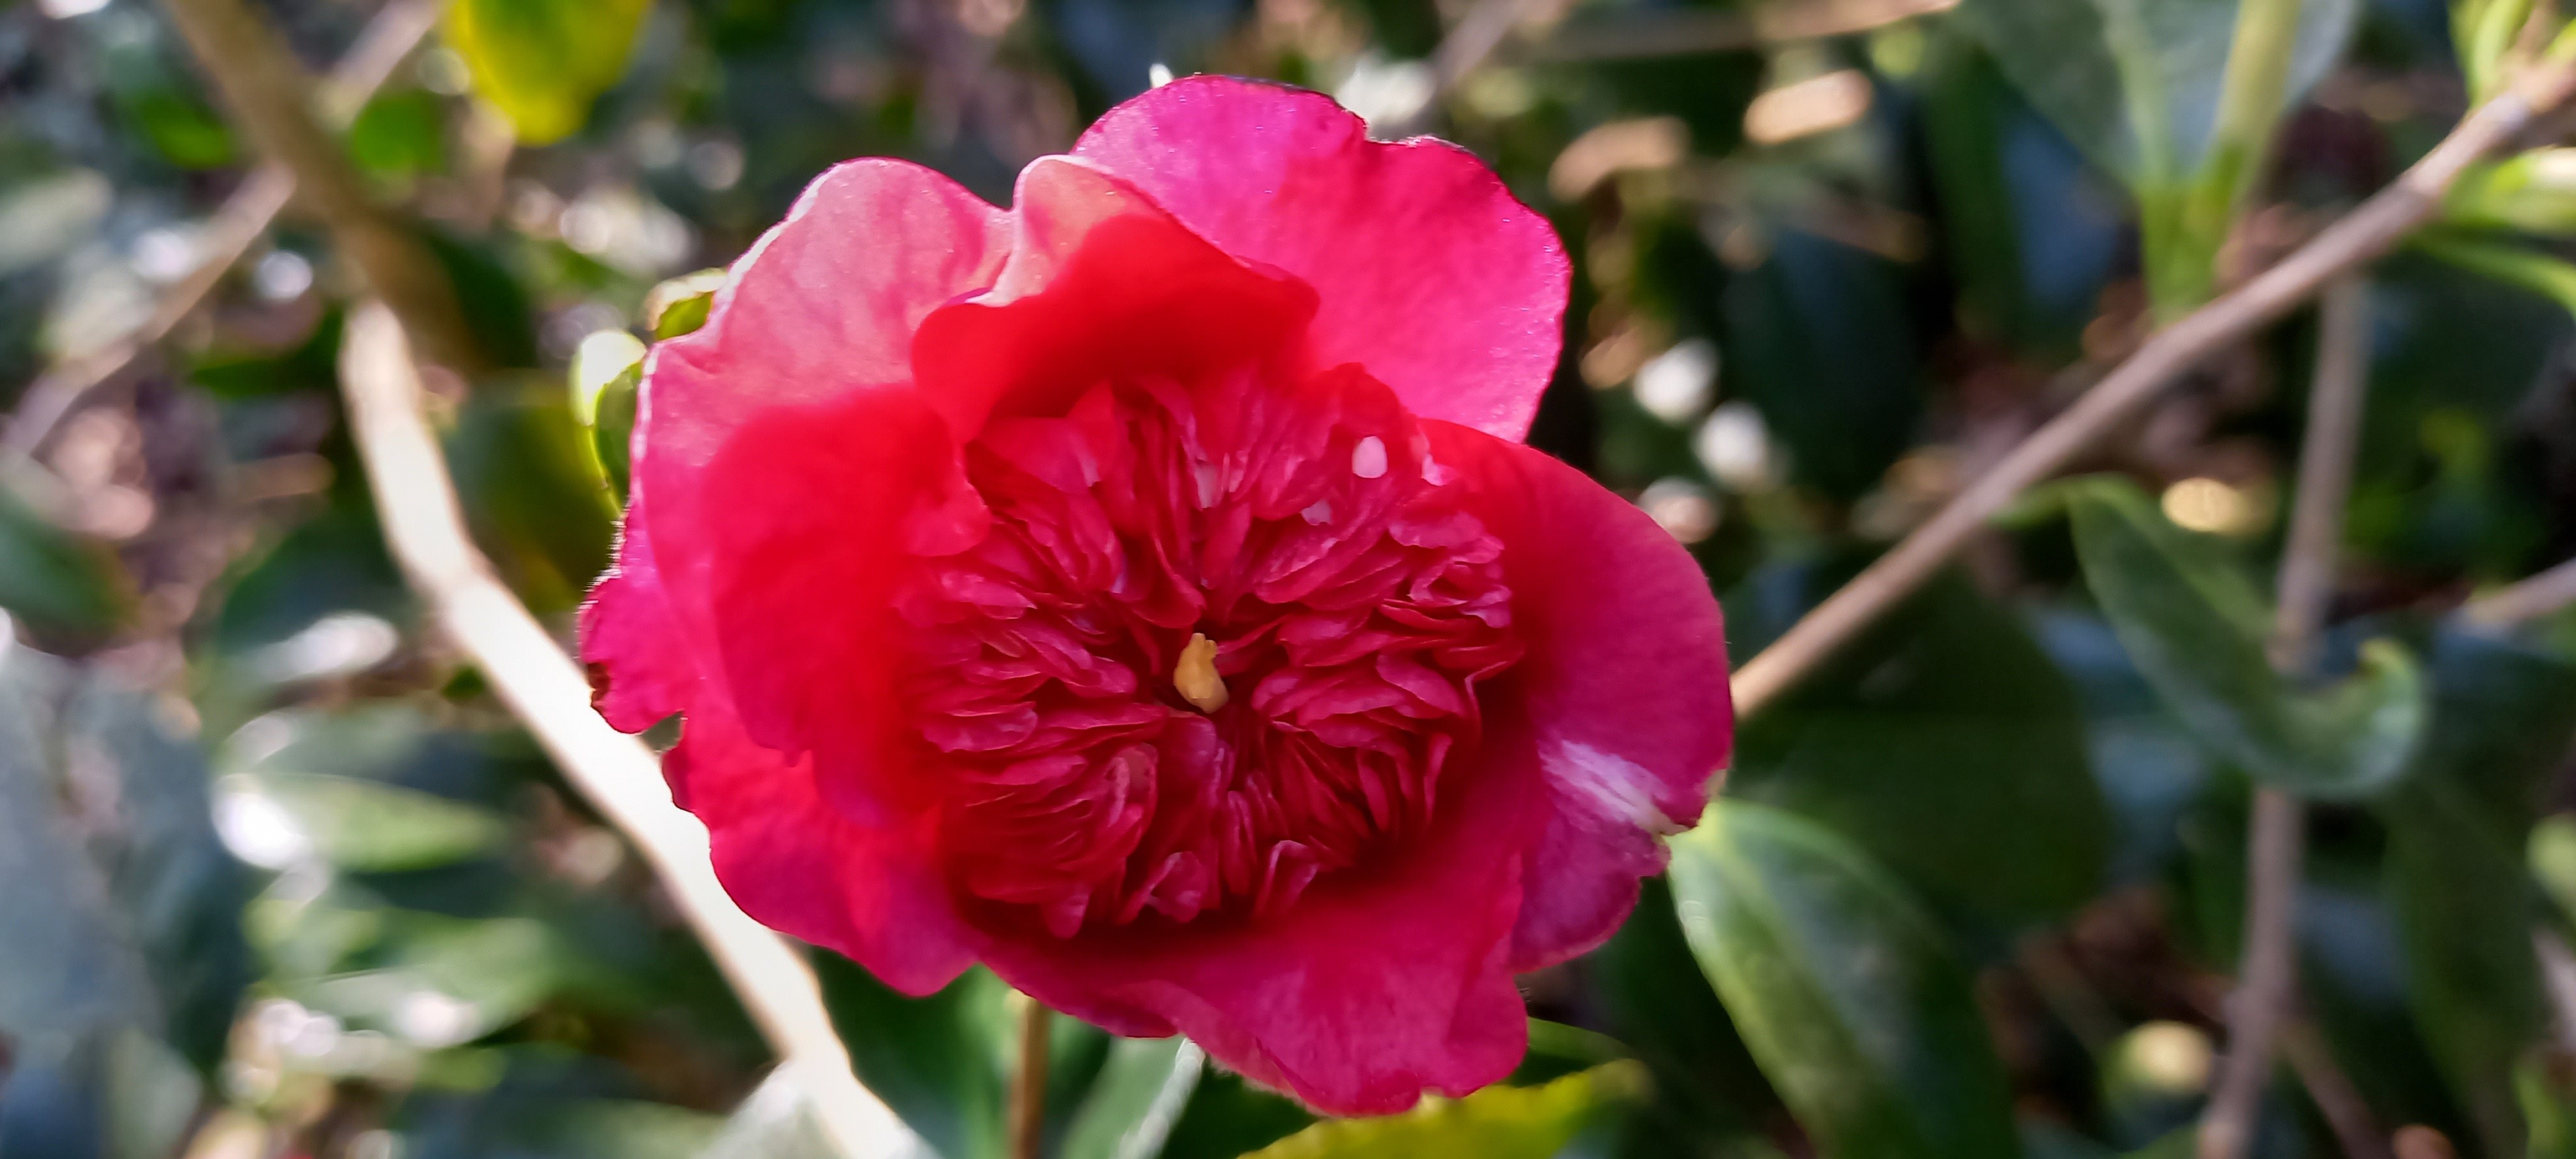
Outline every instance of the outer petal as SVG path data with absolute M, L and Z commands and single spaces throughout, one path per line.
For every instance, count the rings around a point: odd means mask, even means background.
M 1148 1037 L 1183 1032 L 1227 1066 L 1336 1115 L 1386 1114 L 1412 1106 L 1427 1086 L 1456 1097 L 1503 1078 L 1525 1053 L 1527 1016 L 1507 961 L 1512 920 L 1521 907 L 1525 849 L 1545 822 L 1542 792 L 1523 736 L 1489 737 L 1488 748 L 1521 755 L 1491 762 L 1460 761 L 1474 779 L 1443 787 L 1443 808 L 1432 831 L 1384 864 L 1318 884 L 1284 914 L 1253 921 L 1097 929 L 1060 941 L 1033 927 L 985 926 L 992 939 L 984 958 L 998 974 L 1040 1000 L 1122 1034 Z
M 703 465 L 735 427 L 768 405 L 820 400 L 848 388 L 909 382 L 911 339 L 922 320 L 941 305 L 991 286 L 1010 250 L 1011 217 L 938 173 L 907 162 L 873 158 L 844 163 L 816 178 L 784 219 L 736 262 L 702 329 L 657 346 L 636 438 L 639 470 Z
M 1488 528 L 1505 544 L 1504 567 L 1527 656 L 1495 694 L 1492 712 L 1525 714 L 1554 811 L 1529 865 L 1528 895 L 1513 938 L 1512 965 L 1523 971 L 1579 954 L 1606 939 L 1634 905 L 1640 877 L 1659 871 L 1665 855 L 1656 837 L 1697 821 L 1713 779 L 1730 760 L 1733 723 L 1720 610 L 1696 561 L 1646 515 L 1576 470 L 1535 450 L 1453 425 L 1425 422 L 1437 462 L 1457 471 Z
M 821 799 L 808 761 L 791 761 L 744 738 L 728 688 L 702 676 L 668 603 L 639 520 L 630 525 L 619 568 L 600 584 L 581 618 L 582 651 L 593 672 L 600 710 L 614 727 L 638 732 L 676 711 L 685 714 L 682 742 L 664 761 L 676 800 L 708 824 L 717 875 L 748 913 L 771 927 L 853 957 L 901 990 L 925 994 L 943 985 L 973 960 L 967 938 L 929 861 L 927 838 L 916 825 L 859 825 Z
M 851 957 L 894 988 L 917 996 L 946 985 L 973 961 L 972 933 L 961 924 L 930 857 L 930 820 L 925 814 L 864 824 L 822 798 L 810 760 L 790 761 L 745 739 L 730 712 L 704 709 L 687 717 L 682 742 L 668 757 L 674 781 L 690 785 L 691 808 L 709 827 L 715 871 L 731 897 L 762 924 Z
M 1323 365 L 1354 361 L 1391 386 L 1411 411 L 1517 441 L 1524 436 L 1558 357 L 1570 266 L 1549 222 L 1513 198 L 1497 177 L 1469 152 L 1427 137 L 1391 144 L 1368 141 L 1362 121 L 1319 93 L 1229 78 L 1194 77 L 1160 87 L 1112 109 L 1084 134 L 1073 151 L 1132 182 L 1195 231 L 1231 254 L 1286 271 L 1313 286 L 1321 299 L 1312 337 Z

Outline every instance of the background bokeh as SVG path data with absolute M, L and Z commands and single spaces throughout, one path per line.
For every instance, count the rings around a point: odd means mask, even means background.
M 2505 0 L 2306 0 L 2271 150 L 2215 224 L 2171 225 L 2208 176 L 2237 4 L 2230 0 L 464 0 L 355 113 L 342 140 L 372 194 L 429 242 L 495 372 L 433 383 L 432 408 L 476 538 L 521 599 L 560 633 L 609 554 L 615 520 L 567 370 L 600 331 L 641 335 L 656 284 L 732 260 L 829 163 L 864 154 L 915 158 L 1002 202 L 1017 168 L 1166 73 L 1235 72 L 1329 90 L 1385 134 L 1432 131 L 1469 146 L 1556 224 L 1577 267 L 1563 359 L 1532 440 L 1634 499 L 1705 564 L 1741 659 L 1755 652 L 2166 322 L 2298 246 L 2424 151 L 2528 52 L 2468 44 Z M 144 0 L 16 0 L 0 16 L 0 658 L 0 1155 L 13 1159 L 639 1159 L 824 1155 L 749 1020 L 625 838 L 594 815 L 433 624 L 389 558 L 337 396 L 337 350 L 357 284 L 312 216 L 292 205 L 166 334 L 155 318 L 213 252 L 257 162 L 160 5 Z M 2038 494 L 1794 694 L 1746 721 L 1719 839 L 1600 952 L 1526 979 L 1537 1046 L 1517 1085 L 1404 1122 L 1301 1135 L 1283 1155 L 2082 1157 L 2189 1153 L 2240 948 L 2250 773 L 2171 678 L 2132 661 L 2147 636 L 2223 659 L 2226 617 L 2113 623 L 2111 585 L 2191 581 L 2261 593 L 2280 550 L 2320 326 L 2307 312 L 2212 357 L 2079 464 L 2101 480 Z M 2469 631 L 2448 614 L 2467 596 L 2576 554 L 2576 203 L 2576 153 L 2537 152 L 2473 175 L 2429 232 L 2366 271 L 2368 400 L 2324 669 L 2347 672 L 2365 638 L 2398 642 L 2431 715 L 2314 756 L 2305 890 L 2294 921 L 2304 980 L 2254 1151 L 2267 1159 L 2349 1154 L 2330 1117 L 2356 1109 L 2407 1158 L 2576 1156 L 2576 1072 L 2544 987 L 2576 898 L 2576 620 L 2563 613 L 2509 636 Z M 999 1157 L 1016 1019 L 1008 990 L 981 970 L 921 1001 L 823 953 L 814 962 L 862 1077 L 947 1159 Z M 1050 1138 L 1068 1159 L 1229 1158 L 1306 1129 L 1308 1113 L 1176 1051 L 1064 1025 L 1053 1044 Z M 407 0 L 256 2 L 318 75 Z

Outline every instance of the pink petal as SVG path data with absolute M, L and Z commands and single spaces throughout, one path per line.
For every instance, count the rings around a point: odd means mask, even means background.
M 1132 1037 L 1185 1033 L 1223 1064 L 1331 1114 L 1388 1114 L 1412 1106 L 1426 1087 L 1458 1097 L 1506 1076 L 1526 1049 L 1526 1015 L 1507 962 L 1509 937 L 1525 878 L 1522 850 L 1536 836 L 1543 793 L 1524 737 L 1496 736 L 1487 747 L 1521 756 L 1491 761 L 1445 791 L 1434 828 L 1385 863 L 1317 881 L 1288 911 L 1259 921 L 1097 928 L 1065 941 L 1034 928 L 1000 929 L 988 921 L 985 960 L 1007 981 L 1059 1009 Z
M 1464 149 L 1425 137 L 1391 144 L 1367 141 L 1363 122 L 1319 93 L 1224 77 L 1193 77 L 1154 89 L 1109 111 L 1082 136 L 1074 151 L 1130 181 L 1193 230 L 1235 256 L 1285 271 L 1313 286 L 1320 298 L 1313 339 L 1321 365 L 1358 361 L 1420 416 L 1457 422 L 1512 441 L 1523 437 L 1557 363 L 1571 267 L 1548 220 L 1517 201 L 1491 171 Z
M 922 388 L 961 438 L 971 440 L 997 405 L 1018 413 L 1060 414 L 1075 394 L 1112 375 L 1165 376 L 1186 381 L 1278 349 L 1313 315 L 1313 292 L 1295 281 L 1254 271 L 1190 231 L 1128 183 L 1076 158 L 1046 157 L 1024 169 L 1015 193 L 1016 245 L 992 292 L 928 316 L 913 349 Z
M 1535 450 L 1450 424 L 1425 422 L 1436 462 L 1455 471 L 1476 497 L 1472 507 L 1504 546 L 1505 577 L 1513 592 L 1512 615 L 1528 654 L 1494 691 L 1490 712 L 1525 714 L 1554 808 L 1529 867 L 1529 893 L 1514 936 L 1513 967 L 1525 971 L 1584 952 L 1609 937 L 1634 903 L 1638 879 L 1661 869 L 1664 854 L 1657 837 L 1697 822 L 1715 778 L 1730 760 L 1733 722 L 1720 609 L 1697 562 L 1647 515 L 1576 470 Z
M 637 436 L 638 453 L 665 468 L 703 465 L 735 427 L 766 406 L 819 400 L 850 388 L 908 382 L 912 335 L 931 310 L 992 285 L 1010 248 L 1011 217 L 932 170 L 906 162 L 874 157 L 843 163 L 815 179 L 785 218 L 736 262 L 702 329 L 657 346 Z
M 919 735 L 904 724 L 897 662 L 904 634 L 893 606 L 895 593 L 923 556 L 955 553 L 980 538 L 990 517 L 965 480 L 958 448 L 918 390 L 896 388 L 852 391 L 816 404 L 774 407 L 744 424 L 702 473 L 705 520 L 681 541 L 664 520 L 653 527 L 653 548 L 665 563 L 685 553 L 701 571 L 715 648 L 711 659 L 733 691 L 750 739 L 792 755 L 812 752 L 827 798 L 855 815 L 918 803 L 905 789 Z
M 862 825 L 821 801 L 808 761 L 791 761 L 744 738 L 728 689 L 702 678 L 670 607 L 640 521 L 630 522 L 618 569 L 600 584 L 581 618 L 582 654 L 593 670 L 601 712 L 614 727 L 637 732 L 676 712 L 684 714 L 682 741 L 664 763 L 677 802 L 696 813 L 709 828 L 716 871 L 730 894 L 758 921 L 862 962 L 891 985 L 915 994 L 932 992 L 973 961 L 967 938 L 927 857 L 928 842 L 919 825 Z
M 973 934 L 960 923 L 930 856 L 930 822 L 927 815 L 864 825 L 821 796 L 809 761 L 792 762 L 747 740 L 727 711 L 699 711 L 686 718 L 681 743 L 667 759 L 691 790 L 691 809 L 709 826 L 714 867 L 726 890 L 749 915 L 764 925 L 848 956 L 903 993 L 925 995 L 943 987 L 974 961 Z

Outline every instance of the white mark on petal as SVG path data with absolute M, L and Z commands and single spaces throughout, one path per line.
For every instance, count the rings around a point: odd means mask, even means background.
M 1387 449 L 1383 440 L 1376 436 L 1368 436 L 1359 441 L 1353 450 L 1352 471 L 1358 478 L 1375 479 L 1386 475 L 1389 461 Z
M 1645 768 L 1622 757 L 1573 741 L 1561 741 L 1542 757 L 1542 768 L 1547 778 L 1561 794 L 1585 807 L 1594 816 L 1660 834 L 1678 833 L 1682 827 L 1665 816 L 1654 800 L 1658 779 Z
M 1318 500 L 1317 502 L 1302 510 L 1300 514 L 1309 525 L 1321 525 L 1329 523 L 1332 517 L 1332 508 L 1329 500 Z

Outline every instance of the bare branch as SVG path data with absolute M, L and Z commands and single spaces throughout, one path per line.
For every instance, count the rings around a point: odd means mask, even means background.
M 444 630 L 457 642 L 576 788 L 641 851 L 817 1114 L 845 1159 L 875 1159 L 905 1154 L 915 1141 L 888 1108 L 855 1079 L 810 970 L 798 950 L 739 910 L 713 873 L 708 834 L 696 819 L 671 804 L 655 755 L 637 739 L 614 730 L 591 709 L 589 684 L 571 659 L 496 576 L 465 530 L 452 479 L 420 408 L 421 384 L 401 326 L 387 307 L 370 301 L 350 315 L 340 372 L 352 437 L 363 460 L 391 553 Z
M 2292 522 L 2279 575 L 2271 660 L 2283 675 L 2295 678 L 2308 672 L 2330 603 L 2369 370 L 2370 322 L 2365 284 L 2347 277 L 2330 288 L 2324 305 L 2317 370 L 2308 408 Z M 2303 858 L 2304 810 L 2299 800 L 2278 789 L 2262 788 L 2255 793 L 2249 851 L 2249 899 L 2238 988 L 2227 1001 L 2227 1054 L 2198 1136 L 2199 1159 L 2237 1159 L 2250 1144 L 2272 1068 L 2275 1038 L 2297 997 L 2295 911 Z
M 2570 560 L 2539 574 L 2471 602 L 2461 609 L 2461 615 L 2472 624 L 2491 629 L 2509 628 L 2547 617 L 2576 604 L 2576 560 Z
M 1737 671 L 1731 685 L 1738 714 L 1756 714 L 1930 577 L 1993 516 L 2028 488 L 2057 472 L 2203 358 L 2256 332 L 2317 293 L 2325 284 L 2389 251 L 2438 209 L 2444 193 L 2466 168 L 2522 131 L 2538 111 L 2557 108 L 2576 86 L 2576 69 L 2554 65 L 2527 75 L 2515 89 L 2475 109 L 2433 150 L 2394 182 L 2284 260 L 2235 290 L 2160 331 L 2066 411 L 2039 429 L 1913 533 Z
M 198 264 L 163 296 L 154 312 L 135 333 L 104 350 L 55 365 L 28 387 L 0 439 L 0 446 L 29 456 L 40 450 L 63 418 L 76 409 L 87 394 L 124 371 L 143 350 L 161 341 L 196 309 L 231 267 L 238 263 L 291 199 L 295 185 L 291 171 L 270 162 L 254 170 L 208 220 L 197 241 L 202 251 Z M 443 0 L 397 0 L 379 12 L 323 85 L 320 97 L 324 124 L 345 128 L 437 23 Z
M 337 250 L 356 267 L 377 294 L 401 320 L 424 359 L 469 375 L 485 368 L 486 362 L 468 328 L 445 269 L 424 241 L 372 199 L 363 179 L 315 116 L 302 66 L 272 29 L 240 0 L 167 0 L 167 7 L 194 54 L 239 123 L 268 160 L 292 173 L 296 192 L 324 223 Z

